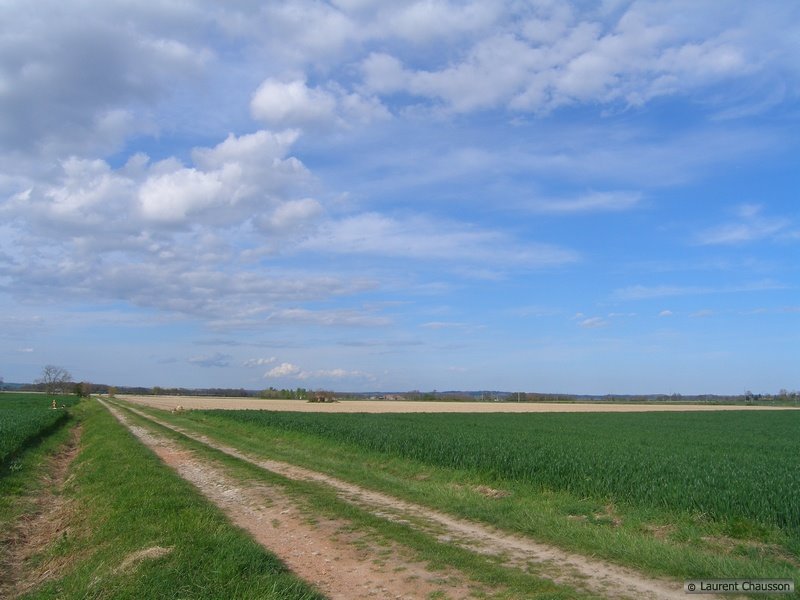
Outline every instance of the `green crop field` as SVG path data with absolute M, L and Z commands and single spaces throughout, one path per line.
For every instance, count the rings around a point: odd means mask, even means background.
M 0 394 L 0 464 L 4 463 L 8 458 L 16 453 L 30 440 L 46 433 L 69 417 L 68 413 L 62 408 L 54 410 L 50 407 L 54 397 L 58 406 L 72 407 L 78 400 L 76 396 L 48 396 L 36 394 L 16 393 Z
M 699 513 L 720 520 L 749 522 L 782 528 L 796 536 L 800 530 L 800 472 L 797 467 L 800 454 L 800 412 L 639 413 L 613 414 L 349 414 L 282 413 L 263 411 L 206 411 L 226 419 L 310 434 L 357 448 L 415 460 L 429 465 L 468 470 L 499 480 L 514 480 L 537 484 L 548 489 L 566 491 L 580 497 L 591 497 L 643 507 Z

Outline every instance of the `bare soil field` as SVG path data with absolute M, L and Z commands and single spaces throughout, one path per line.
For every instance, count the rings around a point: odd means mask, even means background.
M 173 410 L 179 407 L 186 409 L 207 409 L 260 410 L 335 413 L 494 413 L 498 412 L 519 413 L 542 413 L 557 412 L 572 413 L 595 412 L 670 412 L 693 411 L 757 410 L 799 410 L 794 407 L 690 404 L 633 404 L 591 403 L 524 403 L 502 402 L 438 402 L 394 401 L 343 401 L 332 403 L 311 403 L 300 400 L 282 400 L 247 398 L 175 396 L 125 395 L 119 398 L 135 403 L 161 409 Z

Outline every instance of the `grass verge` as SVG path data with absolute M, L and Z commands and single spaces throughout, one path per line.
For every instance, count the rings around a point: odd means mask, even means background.
M 320 595 L 289 572 L 279 560 L 265 551 L 243 532 L 229 524 L 222 513 L 159 461 L 94 400 L 82 404 L 73 411 L 84 427 L 80 450 L 63 491 L 66 498 L 63 530 L 32 562 L 29 568 L 36 569 L 46 565 L 55 576 L 45 580 L 24 598 L 201 598 L 318 599 Z
M 408 459 L 397 458 L 309 435 L 280 429 L 233 422 L 215 415 L 201 412 L 171 414 L 153 409 L 143 409 L 169 422 L 189 428 L 258 456 L 282 460 L 322 472 L 456 515 L 481 521 L 583 554 L 596 556 L 652 574 L 682 579 L 705 577 L 724 578 L 753 577 L 798 579 L 800 540 L 797 534 L 774 527 L 752 528 L 746 524 L 714 521 L 706 515 L 611 504 L 601 498 L 580 498 L 570 494 L 515 482 L 485 478 L 471 472 L 436 467 Z

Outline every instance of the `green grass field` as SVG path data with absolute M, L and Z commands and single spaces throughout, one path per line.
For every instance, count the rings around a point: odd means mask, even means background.
M 78 399 L 74 396 L 48 396 L 37 394 L 15 393 L 2 393 L 0 397 L 0 464 L 9 460 L 28 443 L 39 436 L 44 435 L 67 420 L 68 412 L 63 408 L 51 409 L 52 400 L 55 399 L 58 407 L 70 407 L 75 405 Z
M 264 411 L 213 411 L 214 415 L 233 421 L 305 433 L 391 456 L 407 458 L 434 466 L 466 470 L 497 480 L 538 484 L 547 489 L 638 506 L 703 513 L 716 520 L 738 520 L 800 531 L 800 471 L 797 467 L 800 450 L 800 412 L 650 413 L 603 414 L 354 414 L 279 413 Z

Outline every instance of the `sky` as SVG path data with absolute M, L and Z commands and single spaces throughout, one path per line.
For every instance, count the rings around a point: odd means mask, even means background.
M 773 392 L 800 389 L 800 8 L 795 0 L 754 2 L 682 1 L 323 0 L 253 1 L 5 0 L 0 6 L 0 376 L 7 382 L 33 381 L 47 363 L 67 368 L 76 379 L 115 385 L 332 389 L 340 391 L 491 390 L 604 394 Z

